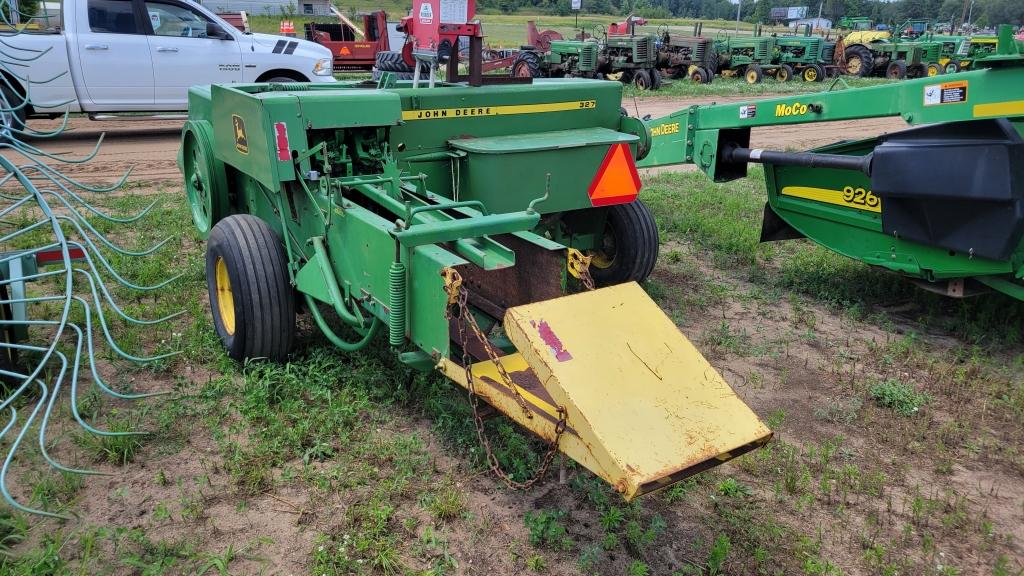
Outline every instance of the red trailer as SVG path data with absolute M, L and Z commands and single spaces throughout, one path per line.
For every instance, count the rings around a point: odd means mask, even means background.
M 388 51 L 390 44 L 385 11 L 377 11 L 359 15 L 363 21 L 361 28 L 339 12 L 335 11 L 339 19 L 339 23 L 321 23 L 311 22 L 305 24 L 305 38 L 328 48 L 334 56 L 334 70 L 371 70 L 375 64 L 377 52 Z

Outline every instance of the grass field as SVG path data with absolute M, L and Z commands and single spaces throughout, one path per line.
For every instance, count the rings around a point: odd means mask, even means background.
M 433 374 L 415 373 L 398 362 L 382 337 L 364 353 L 349 356 L 329 347 L 303 316 L 298 350 L 289 364 L 237 364 L 224 356 L 209 319 L 203 243 L 192 230 L 180 182 L 170 181 L 97 200 L 99 206 L 121 215 L 158 202 L 146 225 L 131 232 L 97 220 L 96 226 L 132 249 L 171 235 L 173 241 L 138 267 L 113 254 L 111 261 L 133 281 L 151 284 L 178 270 L 185 274 L 169 288 L 145 296 L 114 290 L 128 313 L 149 318 L 184 309 L 172 326 L 155 328 L 114 323 L 114 335 L 128 351 L 181 350 L 180 356 L 142 368 L 104 353 L 100 372 L 119 390 L 172 392 L 170 396 L 137 402 L 111 402 L 92 389 L 80 391 L 81 410 L 93 425 L 116 430 L 143 429 L 153 433 L 143 438 L 96 440 L 67 419 L 51 424 L 51 451 L 70 464 L 116 473 L 108 479 L 55 474 L 26 446 L 7 485 L 25 502 L 74 515 L 72 520 L 46 520 L 0 510 L 0 574 L 299 574 L 324 575 L 565 574 L 647 576 L 904 574 L 1022 576 L 1024 565 L 1024 304 L 996 294 L 961 301 L 945 299 L 804 241 L 758 243 L 764 196 L 761 170 L 753 167 L 749 178 L 717 186 L 698 173 L 667 173 L 645 178 L 641 196 L 657 217 L 661 241 L 660 261 L 645 289 L 776 434 L 769 446 L 629 505 L 593 475 L 569 463 L 565 485 L 552 470 L 540 485 L 522 493 L 510 491 L 488 473 L 464 393 Z M 486 427 L 501 464 L 517 478 L 526 479 L 543 455 L 543 447 L 502 418 L 493 418 Z M 675 90 L 751 91 L 772 89 L 717 81 L 709 87 L 681 83 Z

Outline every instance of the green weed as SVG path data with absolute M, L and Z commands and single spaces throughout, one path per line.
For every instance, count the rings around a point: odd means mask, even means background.
M 881 406 L 888 408 L 903 416 L 912 416 L 918 413 L 922 406 L 932 399 L 928 394 L 915 391 L 912 386 L 893 379 L 888 379 L 870 386 L 869 395 Z
M 541 510 L 529 512 L 525 515 L 524 522 L 529 531 L 529 540 L 531 545 L 554 550 L 568 550 L 572 545 L 572 540 L 568 535 L 564 523 L 565 513 L 561 511 Z

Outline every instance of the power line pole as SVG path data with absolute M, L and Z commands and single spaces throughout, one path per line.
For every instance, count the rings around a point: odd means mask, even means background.
M 737 0 L 737 11 L 736 22 L 735 33 L 738 34 L 740 20 L 741 12 L 741 8 L 742 0 Z

